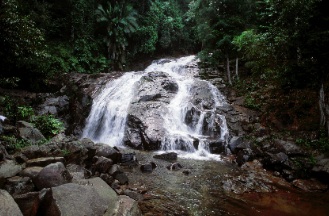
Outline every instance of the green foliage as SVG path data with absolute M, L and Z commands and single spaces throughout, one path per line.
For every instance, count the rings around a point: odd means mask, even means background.
M 140 18 L 141 23 L 136 33 L 137 37 L 136 43 L 138 44 L 137 51 L 135 52 L 146 53 L 162 52 L 183 51 L 187 51 L 192 50 L 196 43 L 196 37 L 191 25 L 192 21 L 187 18 L 184 13 L 187 8 L 183 8 L 184 4 L 181 5 L 176 1 L 171 0 L 167 1 L 154 0 L 156 1 L 151 2 L 150 8 L 146 15 Z
M 319 137 L 316 139 L 304 139 L 300 138 L 296 140 L 296 143 L 308 149 L 315 149 L 323 153 L 324 152 L 329 153 L 329 139 L 326 135 L 323 129 L 322 131 L 321 129 Z
M 19 10 L 19 3 L 15 0 L 5 0 L 1 2 L 0 15 L 0 64 L 1 72 L 0 76 L 7 77 L 17 76 L 18 77 L 24 77 L 31 76 L 32 72 L 39 75 L 45 73 L 45 60 L 48 56 L 44 42 L 44 35 L 36 26 L 35 22 L 27 15 L 21 14 Z
M 32 123 L 40 130 L 45 137 L 51 137 L 60 133 L 63 132 L 65 128 L 63 123 L 58 119 L 51 115 L 40 115 L 42 116 L 37 116 L 33 119 Z
M 107 2 L 106 8 L 99 4 L 96 11 L 95 11 L 97 22 L 104 26 L 105 33 L 104 40 L 107 46 L 108 50 L 108 59 L 112 61 L 114 68 L 122 70 L 125 65 L 126 61 L 126 49 L 128 45 L 128 36 L 135 32 L 138 26 L 137 21 L 137 13 L 130 4 L 116 2 L 114 3 Z
M 3 143 L 11 149 L 15 151 L 16 150 L 18 150 L 28 146 L 35 145 L 42 145 L 46 143 L 48 141 L 46 140 L 42 140 L 35 143 L 33 143 L 29 141 L 23 139 L 19 139 L 14 136 L 1 136 L 0 139 Z
M 89 73 L 95 73 L 102 72 L 109 66 L 109 61 L 102 55 L 96 56 L 92 53 L 96 53 L 99 47 L 96 43 L 87 43 L 87 41 L 83 39 L 75 40 L 74 45 L 75 49 L 73 50 L 71 45 L 62 43 L 60 44 L 51 44 L 52 50 L 50 61 L 50 65 L 52 66 L 52 74 L 56 74 L 56 72 L 60 71 L 68 73 L 68 72 Z
M 234 36 L 238 35 L 247 28 L 249 19 L 250 19 L 252 12 L 253 1 L 243 0 L 223 0 L 219 1 L 203 0 L 193 0 L 189 5 L 190 9 L 188 14 L 190 19 L 194 19 L 196 23 L 196 29 L 198 36 L 202 43 L 202 47 L 201 60 L 206 60 L 210 63 L 214 62 L 216 66 L 223 59 L 237 54 L 232 42 Z
M 34 111 L 32 107 L 28 106 L 19 106 L 18 105 L 17 110 L 16 118 L 22 120 L 28 120 L 32 119 L 33 114 L 34 116 Z
M 251 109 L 258 110 L 260 109 L 260 105 L 254 97 L 255 96 L 253 96 L 250 94 L 248 94 L 245 98 L 244 102 L 244 106 Z

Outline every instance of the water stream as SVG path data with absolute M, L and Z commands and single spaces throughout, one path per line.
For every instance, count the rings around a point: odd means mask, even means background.
M 188 56 L 177 59 L 164 59 L 155 61 L 142 72 L 129 72 L 117 79 L 109 82 L 101 93 L 94 98 L 92 108 L 84 129 L 82 137 L 86 137 L 91 139 L 95 142 L 100 142 L 108 144 L 112 146 L 122 146 L 128 110 L 134 96 L 135 89 L 141 77 L 150 72 L 165 72 L 176 81 L 178 87 L 178 91 L 175 96 L 168 105 L 168 112 L 163 114 L 164 126 L 166 133 L 161 142 L 161 150 L 166 151 L 183 150 L 189 154 L 181 154 L 190 157 L 212 157 L 209 148 L 209 142 L 213 141 L 226 143 L 228 136 L 228 132 L 225 117 L 215 112 L 217 108 L 226 103 L 224 97 L 218 90 L 218 89 L 208 82 L 202 80 L 204 86 L 202 91 L 208 91 L 208 95 L 211 95 L 211 105 L 205 105 L 201 97 L 201 102 L 198 104 L 193 103 L 193 98 L 199 93 L 195 91 L 195 83 L 200 80 L 195 77 L 198 73 L 197 60 L 195 56 Z M 215 134 L 214 132 L 215 124 L 220 124 L 220 132 Z M 186 122 L 187 114 L 192 119 L 190 123 Z M 195 146 L 195 140 L 198 140 L 198 147 Z

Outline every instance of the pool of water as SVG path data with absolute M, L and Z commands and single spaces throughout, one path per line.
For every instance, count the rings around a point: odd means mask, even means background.
M 165 167 L 171 163 L 166 161 L 152 158 L 154 153 L 136 151 L 136 155 L 140 165 L 152 161 L 158 165 L 152 173 L 141 173 L 139 166 L 129 167 L 125 167 L 131 186 L 146 186 L 147 192 L 144 196 L 144 200 L 139 203 L 142 211 L 144 215 L 189 215 L 197 216 L 238 215 L 323 215 L 329 215 L 329 193 L 309 193 L 298 190 L 292 187 L 287 183 L 288 187 L 280 185 L 272 185 L 276 189 L 271 192 L 262 193 L 249 191 L 251 192 L 240 194 L 225 191 L 222 186 L 225 179 L 230 178 L 234 178 L 244 171 L 234 164 L 222 161 L 209 161 L 178 158 L 178 162 L 184 167 L 180 170 L 176 171 L 170 171 Z M 190 174 L 184 174 L 183 171 L 187 172 Z

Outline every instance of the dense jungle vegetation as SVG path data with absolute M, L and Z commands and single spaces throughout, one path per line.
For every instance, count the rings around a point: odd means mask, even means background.
M 119 0 L 65 0 L 61 1 L 47 0 L 1 0 L 0 17 L 0 86 L 5 87 L 22 87 L 36 90 L 62 74 L 74 72 L 83 73 L 98 73 L 119 70 L 128 71 L 134 68 L 136 63 L 162 56 L 174 56 L 198 53 L 204 67 L 225 70 L 227 83 L 234 86 L 239 90 L 244 89 L 249 91 L 245 102 L 250 108 L 259 109 L 257 98 L 249 93 L 260 88 L 268 83 L 274 84 L 284 91 L 283 94 L 292 90 L 309 89 L 316 92 L 322 91 L 327 92 L 328 87 L 329 29 L 328 1 L 322 0 Z M 322 120 L 324 126 L 326 120 Z

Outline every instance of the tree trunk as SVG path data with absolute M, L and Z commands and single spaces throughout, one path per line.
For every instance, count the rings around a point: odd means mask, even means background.
M 227 76 L 229 84 L 232 85 L 231 76 L 230 68 L 230 64 L 228 54 L 226 58 L 227 70 Z
M 329 117 L 328 119 L 329 113 L 329 105 L 327 104 L 326 104 L 324 92 L 324 87 L 322 83 L 322 85 L 319 94 L 319 105 L 321 117 L 320 120 L 320 126 L 325 127 L 326 125 L 327 129 L 327 135 L 329 135 Z
M 235 72 L 236 74 L 237 80 L 239 80 L 238 65 L 239 58 L 236 58 Z

